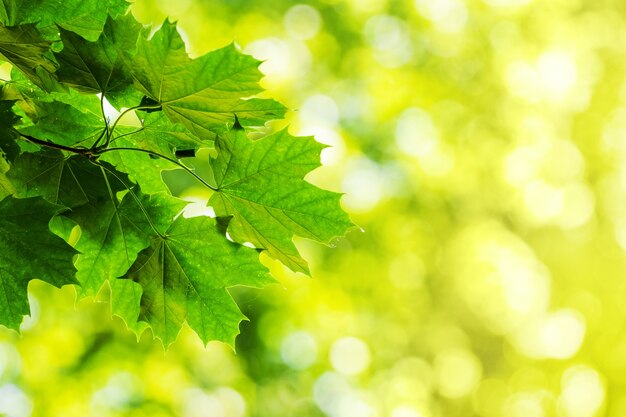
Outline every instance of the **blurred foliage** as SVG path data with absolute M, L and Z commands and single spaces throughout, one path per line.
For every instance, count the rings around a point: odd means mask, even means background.
M 0 329 L 0 413 L 12 417 L 40 416 L 379 417 L 497 416 L 516 417 L 564 416 L 569 417 L 626 416 L 626 66 L 626 3 L 620 0 L 319 0 L 298 4 L 286 1 L 137 0 L 131 10 L 143 22 L 161 22 L 169 15 L 179 22 L 193 56 L 234 41 L 245 51 L 262 60 L 267 92 L 295 110 L 288 119 L 293 134 L 312 135 L 331 146 L 323 152 L 324 166 L 308 178 L 317 185 L 346 192 L 343 203 L 365 232 L 354 232 L 331 248 L 298 242 L 312 266 L 314 280 L 295 275 L 267 259 L 281 283 L 260 291 L 237 289 L 233 292 L 250 321 L 243 325 L 236 354 L 220 343 L 205 347 L 187 330 L 167 353 L 146 334 L 138 343 L 117 319 L 108 321 L 108 304 L 85 301 L 74 305 L 72 289 L 58 290 L 42 284 L 30 285 L 34 315 L 24 323 L 22 336 Z M 202 203 L 202 194 L 171 177 L 174 189 Z

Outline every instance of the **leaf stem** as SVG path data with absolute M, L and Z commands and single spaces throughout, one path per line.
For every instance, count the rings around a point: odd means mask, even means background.
M 104 93 L 100 93 L 100 106 L 102 117 L 105 123 L 105 128 L 104 126 L 103 132 L 97 139 L 95 143 L 92 145 L 92 149 L 95 149 L 97 147 L 101 140 L 105 134 L 108 139 L 109 133 L 109 122 L 105 113 L 104 106 Z
M 103 137 L 104 137 L 107 131 L 107 130 L 106 126 L 102 131 L 101 133 L 93 144 L 90 149 L 94 150 L 95 149 L 99 146 L 98 145 Z
M 144 130 L 144 127 L 142 127 L 134 131 L 125 133 L 111 139 L 111 143 L 120 138 L 138 133 Z
M 43 146 L 55 149 L 62 150 L 88 157 L 91 157 L 96 155 L 92 149 L 84 148 L 76 148 L 62 145 L 58 144 L 48 141 L 38 139 L 28 135 L 20 134 L 20 137 L 30 142 Z
M 126 110 L 122 111 L 113 124 L 110 129 L 110 133 L 108 136 L 107 141 L 104 146 L 108 146 L 111 140 L 111 137 L 120 120 L 128 113 L 132 111 L 140 110 L 145 109 L 153 109 L 161 107 L 161 105 L 138 105 L 126 109 Z
M 99 154 L 112 151 L 134 151 L 146 153 L 154 156 L 162 158 L 171 162 L 180 167 L 186 171 L 205 186 L 210 189 L 214 191 L 218 191 L 218 189 L 207 182 L 201 177 L 199 176 L 190 169 L 183 164 L 176 160 L 156 152 L 138 148 L 120 147 L 116 148 L 109 148 L 101 150 Z

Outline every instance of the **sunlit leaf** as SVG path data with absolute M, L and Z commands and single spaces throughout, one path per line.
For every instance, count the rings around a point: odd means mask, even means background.
M 244 125 L 261 125 L 266 121 L 282 117 L 285 111 L 285 107 L 272 100 L 262 99 L 246 99 L 262 91 L 258 83 L 261 77 L 256 60 L 239 52 L 233 44 L 192 60 L 187 54 L 184 43 L 177 31 L 175 24 L 167 22 L 148 40 L 146 30 L 140 38 L 136 55 L 132 61 L 132 73 L 138 88 L 153 100 L 161 105 L 164 113 L 173 121 L 183 123 L 188 129 L 201 132 L 204 140 L 212 140 L 215 129 L 220 129 L 236 115 Z
M 299 254 L 293 242 L 293 236 L 299 236 L 326 243 L 335 237 L 343 235 L 353 224 L 339 206 L 340 194 L 319 189 L 304 180 L 304 175 L 319 165 L 319 153 L 325 146 L 308 137 L 295 138 L 284 130 L 255 141 L 250 140 L 243 129 L 235 128 L 218 136 L 216 140 L 217 157 L 210 161 L 218 191 L 211 197 L 209 204 L 213 206 L 218 216 L 233 216 L 228 229 L 232 238 L 241 243 L 250 242 L 256 247 L 266 249 L 272 257 L 276 258 L 295 271 L 308 273 L 308 266 Z
M 155 336 L 161 339 L 166 346 L 175 340 L 183 323 L 187 322 L 198 334 L 205 343 L 211 340 L 219 340 L 233 345 L 240 321 L 245 318 L 225 288 L 237 285 L 260 287 L 273 281 L 265 269 L 258 261 L 256 251 L 228 242 L 218 230 L 214 220 L 206 217 L 201 217 L 186 219 L 179 217 L 162 237 L 155 238 L 150 247 L 142 252 L 126 277 L 140 284 L 143 289 L 139 319 L 149 323 Z

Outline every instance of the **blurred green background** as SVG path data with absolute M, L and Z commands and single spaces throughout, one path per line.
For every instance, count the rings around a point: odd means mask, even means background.
M 331 146 L 322 153 L 324 166 L 306 178 L 319 186 L 344 192 L 343 205 L 364 232 L 354 231 L 328 248 L 302 240 L 297 243 L 312 265 L 313 279 L 293 274 L 269 259 L 264 260 L 281 282 L 262 290 L 235 289 L 233 293 L 251 321 L 243 323 L 236 353 L 221 343 L 202 344 L 187 328 L 168 352 L 147 333 L 138 342 L 119 319 L 110 320 L 107 302 L 75 301 L 73 288 L 58 290 L 38 282 L 30 284 L 33 316 L 24 320 L 22 336 L 0 328 L 0 415 L 11 417 L 44 416 L 321 417 L 446 417 L 451 416 L 562 417 L 626 416 L 626 2 L 620 0 L 318 0 L 299 3 L 288 1 L 136 0 L 131 9 L 139 21 L 159 23 L 168 15 L 177 20 L 194 57 L 234 41 L 246 52 L 262 60 L 266 92 L 295 110 L 287 117 L 293 134 L 310 135 Z M 203 192 L 192 188 L 178 191 L 202 204 Z

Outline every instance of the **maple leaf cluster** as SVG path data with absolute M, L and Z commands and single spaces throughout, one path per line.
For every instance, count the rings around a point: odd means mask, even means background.
M 183 323 L 188 323 L 205 343 L 213 339 L 233 344 L 243 316 L 227 290 L 236 285 L 259 287 L 274 281 L 258 258 L 262 250 L 294 271 L 308 273 L 308 267 L 293 243 L 294 235 L 326 243 L 353 226 L 339 204 L 340 195 L 317 188 L 304 180 L 305 174 L 319 166 L 319 156 L 323 146 L 310 137 L 293 137 L 285 129 L 251 141 L 247 134 L 268 121 L 282 117 L 287 109 L 276 101 L 254 97 L 260 92 L 258 62 L 231 45 L 191 60 L 174 23 L 166 22 L 155 33 L 139 24 L 128 11 L 128 3 L 122 0 L 38 1 L 4 0 L 0 5 L 0 57 L 12 65 L 11 79 L 0 81 L 0 324 L 17 330 L 24 315 L 30 314 L 26 289 L 33 278 L 58 286 L 76 284 L 79 297 L 95 296 L 104 288 L 110 289 L 112 312 L 124 319 L 129 328 L 140 334 L 148 328 L 167 346 L 175 340 Z M 182 169 L 213 193 L 208 202 L 217 216 L 186 217 L 181 214 L 187 203 L 173 195 L 161 177 L 162 170 Z M 214 156 L 209 159 L 210 178 L 202 178 L 178 159 L 182 155 L 192 155 L 200 148 L 212 148 Z M 135 113 L 140 123 L 126 125 L 122 116 L 110 121 L 103 108 L 108 101 L 123 115 Z

